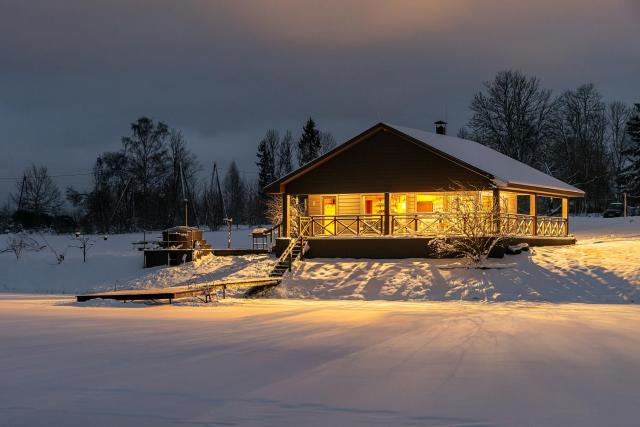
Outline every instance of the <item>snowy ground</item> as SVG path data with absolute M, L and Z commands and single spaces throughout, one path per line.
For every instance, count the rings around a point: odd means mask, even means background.
M 87 262 L 83 263 L 81 250 L 68 246 L 76 244 L 69 236 L 32 234 L 31 237 L 41 243 L 48 242 L 56 253 L 65 253 L 65 259 L 62 264 L 58 264 L 52 252 L 47 249 L 37 252 L 25 252 L 19 261 L 10 253 L 0 253 L 0 292 L 72 294 L 104 290 L 172 286 L 220 279 L 228 277 L 241 278 L 268 273 L 274 261 L 266 256 L 228 257 L 207 257 L 198 262 L 174 268 L 157 267 L 143 270 L 143 253 L 135 249 L 132 243 L 143 240 L 143 233 L 130 234 L 110 235 L 106 241 L 100 236 L 94 236 L 94 244 L 89 251 Z M 250 228 L 245 227 L 233 228 L 232 238 L 233 248 L 251 248 Z M 205 232 L 205 239 L 216 248 L 227 248 L 227 231 Z M 160 239 L 160 232 L 147 233 L 147 240 Z M 5 246 L 7 235 L 0 235 L 0 248 Z
M 575 219 L 571 221 L 580 243 L 574 247 L 538 248 L 531 254 L 510 257 L 501 262 L 515 264 L 502 270 L 443 270 L 438 267 L 448 261 L 424 260 L 380 261 L 337 260 L 309 260 L 299 264 L 275 296 L 305 297 L 309 299 L 276 298 L 253 300 L 231 298 L 212 304 L 185 303 L 152 305 L 103 301 L 78 304 L 71 297 L 41 294 L 84 291 L 117 286 L 142 287 L 191 283 L 225 277 L 261 274 L 267 271 L 274 259 L 259 257 L 212 258 L 176 268 L 141 269 L 141 253 L 132 250 L 129 243 L 141 236 L 114 236 L 96 243 L 86 264 L 70 248 L 64 263 L 58 266 L 47 252 L 30 253 L 17 262 L 10 254 L 0 254 L 0 287 L 10 292 L 0 293 L 0 426 L 283 426 L 539 426 L 638 426 L 640 397 L 640 305 L 602 303 L 638 301 L 639 279 L 640 219 Z M 475 299 L 490 301 L 521 300 L 501 303 L 409 301 L 379 301 L 383 299 Z M 68 238 L 47 236 L 48 240 L 61 247 Z
M 134 305 L 79 306 L 61 298 L 5 295 L 0 298 L 0 425 L 7 426 L 285 426 L 592 426 L 638 426 L 640 399 L 640 308 L 636 305 L 422 302 L 261 300 L 236 300 L 208 306 L 150 306 Z
M 620 303 L 640 302 L 640 263 L 636 260 L 640 249 L 640 217 L 607 219 L 595 218 L 571 218 L 571 229 L 578 239 L 576 246 L 535 248 L 531 253 L 505 257 L 500 263 L 508 268 L 488 270 L 442 269 L 452 261 L 419 259 L 397 260 L 314 259 L 297 263 L 273 296 L 280 298 L 384 300 L 544 301 L 559 302 Z M 142 235 L 111 235 L 107 241 L 96 238 L 87 263 L 83 263 L 79 249 L 67 248 L 65 262 L 58 266 L 51 252 L 26 253 L 18 262 L 11 254 L 0 254 L 0 291 L 27 293 L 82 293 L 101 290 L 171 286 L 203 282 L 225 278 L 237 278 L 263 276 L 269 272 L 276 260 L 271 256 L 209 257 L 195 263 L 173 268 L 141 269 L 142 254 L 132 248 L 131 242 L 141 240 Z M 233 241 L 235 247 L 250 247 L 249 229 L 234 230 Z M 59 253 L 72 242 L 65 236 L 44 236 Z M 226 247 L 226 232 L 220 231 L 204 236 L 217 247 Z
M 533 248 L 531 252 L 505 258 L 498 263 L 508 268 L 486 270 L 468 269 L 446 269 L 441 267 L 453 264 L 450 260 L 432 260 L 416 259 L 398 260 L 314 259 L 299 263 L 277 292 L 279 296 L 292 298 L 416 300 L 544 301 L 561 302 L 620 303 L 640 302 L 640 266 L 637 255 L 640 251 L 640 217 L 611 219 L 595 218 L 571 218 L 572 231 L 579 240 L 575 246 Z

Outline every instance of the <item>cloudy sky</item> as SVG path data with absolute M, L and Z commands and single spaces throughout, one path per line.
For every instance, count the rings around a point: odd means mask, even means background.
M 0 0 L 0 202 L 5 200 L 15 178 L 32 162 L 45 164 L 56 176 L 88 172 L 98 153 L 118 149 L 131 121 L 145 114 L 182 130 L 207 172 L 214 160 L 225 166 L 234 158 L 249 178 L 253 176 L 256 143 L 268 128 L 292 129 L 296 135 L 307 116 L 313 116 L 322 130 L 329 131 L 340 141 L 381 120 L 426 129 L 445 112 L 454 132 L 469 118 L 468 105 L 473 94 L 500 69 L 513 68 L 540 77 L 544 85 L 558 92 L 585 82 L 594 82 L 607 100 L 640 101 L 640 0 L 384 0 L 247 0 L 243 1 L 137 0 Z M 56 178 L 61 186 L 85 184 L 86 176 Z

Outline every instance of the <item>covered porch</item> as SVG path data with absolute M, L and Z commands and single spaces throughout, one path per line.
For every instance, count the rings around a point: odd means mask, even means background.
M 457 236 L 460 229 L 472 220 L 483 234 L 498 234 L 519 237 L 564 238 L 569 237 L 568 214 L 568 198 L 551 195 L 494 189 L 481 191 L 355 193 L 341 194 L 309 194 L 283 195 L 283 235 L 287 237 L 323 238 L 358 237 L 430 237 L 446 235 Z

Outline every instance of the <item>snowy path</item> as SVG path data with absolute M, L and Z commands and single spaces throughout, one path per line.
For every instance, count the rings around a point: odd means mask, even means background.
M 0 295 L 0 426 L 160 426 L 227 425 L 258 426 L 379 426 L 622 426 L 637 425 L 640 396 L 640 307 L 633 305 L 507 303 L 503 304 L 261 300 L 257 301 L 232 301 L 209 307 L 114 305 L 91 307 L 70 304 L 68 299 L 43 296 Z

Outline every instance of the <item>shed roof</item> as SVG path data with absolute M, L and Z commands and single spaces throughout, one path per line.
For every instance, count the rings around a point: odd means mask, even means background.
M 538 191 L 556 193 L 573 197 L 584 197 L 584 192 L 577 188 L 488 147 L 473 141 L 412 128 L 385 123 L 379 123 L 356 137 L 338 146 L 329 152 L 271 184 L 266 188 L 268 192 L 277 192 L 276 188 L 293 180 L 308 170 L 318 166 L 358 142 L 372 132 L 382 129 L 394 131 L 425 147 L 469 166 L 474 169 L 490 175 L 497 187 Z

